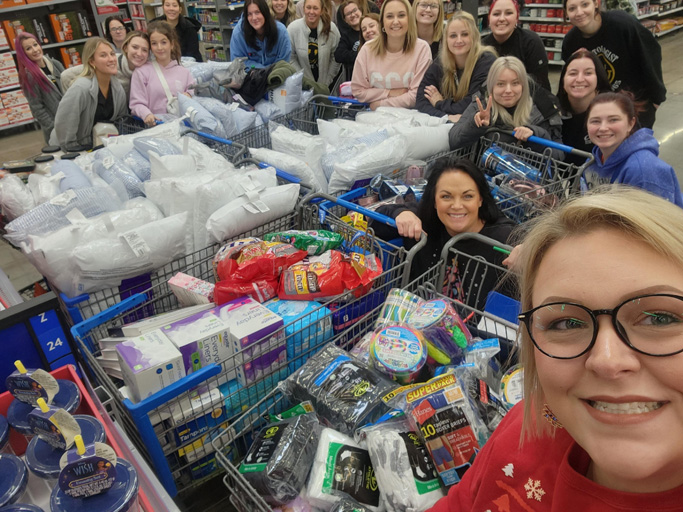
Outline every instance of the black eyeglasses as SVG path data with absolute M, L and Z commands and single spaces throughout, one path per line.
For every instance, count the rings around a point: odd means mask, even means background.
M 522 313 L 518 317 L 524 324 L 535 347 L 546 356 L 559 359 L 571 359 L 579 357 L 589 351 L 596 342 L 598 331 L 597 317 L 601 315 L 611 315 L 613 326 L 620 339 L 633 350 L 642 354 L 658 357 L 670 356 L 683 352 L 683 297 L 669 294 L 649 294 L 628 299 L 613 309 L 604 309 L 592 310 L 576 303 L 556 302 L 542 305 Z

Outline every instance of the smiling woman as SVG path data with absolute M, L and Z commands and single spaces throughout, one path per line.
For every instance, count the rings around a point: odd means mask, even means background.
M 627 510 L 667 511 L 678 510 L 683 499 L 683 378 L 679 370 L 683 360 L 683 216 L 683 209 L 636 189 L 616 188 L 572 200 L 539 220 L 525 238 L 519 267 L 522 308 L 521 361 L 524 367 L 524 402 L 514 407 L 498 427 L 464 477 L 430 512 L 497 509 L 496 503 L 523 503 L 536 512 L 557 511 L 623 512 Z

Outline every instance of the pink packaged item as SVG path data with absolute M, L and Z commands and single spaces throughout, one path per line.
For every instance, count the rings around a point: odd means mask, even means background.
M 179 272 L 169 280 L 169 285 L 172 291 L 182 306 L 187 306 L 204 304 L 208 304 L 214 302 L 214 291 L 215 285 L 189 275 Z

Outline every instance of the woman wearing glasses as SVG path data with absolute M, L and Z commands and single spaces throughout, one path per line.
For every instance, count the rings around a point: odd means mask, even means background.
M 418 37 L 427 42 L 430 46 L 433 60 L 436 60 L 440 47 L 443 31 L 444 19 L 443 4 L 441 0 L 417 0 L 414 4 L 414 8 L 417 27 Z
M 361 26 L 361 19 L 367 13 L 363 13 L 359 0 L 345 0 L 342 4 L 339 11 L 342 15 L 345 22 L 343 27 L 339 25 L 340 36 L 340 40 L 334 53 L 334 57 L 336 61 L 344 66 L 346 81 L 351 80 L 354 65 L 360 44 Z
M 111 16 L 106 19 L 104 24 L 105 30 L 105 38 L 113 44 L 115 48 L 115 52 L 118 54 L 122 53 L 122 48 L 127 34 L 129 30 L 125 25 L 122 18 L 119 16 Z
M 524 402 L 510 410 L 461 481 L 430 511 L 476 510 L 509 510 L 607 512 L 680 510 L 683 499 L 683 378 L 680 371 L 683 360 L 683 229 L 683 209 L 636 189 L 621 188 L 576 199 L 542 217 L 525 239 L 521 262 L 521 359 L 524 366 Z

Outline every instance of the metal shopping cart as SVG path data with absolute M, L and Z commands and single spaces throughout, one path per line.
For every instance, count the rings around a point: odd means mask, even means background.
M 469 300 L 476 296 L 476 279 L 482 279 L 478 284 L 482 285 L 489 271 L 506 272 L 501 268 L 481 261 L 477 258 L 458 251 L 455 246 L 460 239 L 456 237 L 444 248 L 444 252 L 448 257 L 405 286 L 402 287 L 426 300 L 438 298 L 449 301 L 465 321 L 472 333 L 483 338 L 497 337 L 501 343 L 502 352 L 499 360 L 508 361 L 517 337 L 518 326 L 513 322 L 468 305 Z M 219 463 L 225 471 L 223 481 L 230 493 L 230 500 L 239 512 L 267 512 L 272 509 L 239 471 L 240 457 L 246 454 L 252 441 L 260 429 L 268 422 L 268 414 L 275 414 L 291 406 L 279 390 L 275 389 L 269 393 L 259 396 L 260 400 L 235 419 L 213 439 L 212 444 Z M 456 260 L 462 268 L 467 267 L 477 277 L 470 280 L 471 284 L 463 295 L 454 299 L 440 293 L 445 273 L 447 260 Z M 330 342 L 349 349 L 366 334 L 372 332 L 382 304 L 346 330 L 335 336 Z M 479 242 L 497 245 L 495 241 L 481 239 Z M 511 248 L 502 246 L 505 250 Z M 482 263 L 486 268 L 480 267 Z
M 213 446 L 210 440 L 247 407 L 259 401 L 297 364 L 322 347 L 334 334 L 360 321 L 380 305 L 389 289 L 403 285 L 407 280 L 413 254 L 421 248 L 420 244 L 410 252 L 396 246 L 392 255 L 387 246 L 380 249 L 367 233 L 361 241 L 355 231 L 343 223 L 324 226 L 334 229 L 356 250 L 371 248 L 393 266 L 385 267 L 381 275 L 374 279 L 372 289 L 362 297 L 348 296 L 338 297 L 280 329 L 286 343 L 302 338 L 309 344 L 294 342 L 286 363 L 276 365 L 271 372 L 251 382 L 236 385 L 228 378 L 237 366 L 247 365 L 282 341 L 258 340 L 259 351 L 242 350 L 218 364 L 208 365 L 136 404 L 124 396 L 103 366 L 101 340 L 131 319 L 148 316 L 150 310 L 157 314 L 180 308 L 166 281 L 174 272 L 180 271 L 208 281 L 213 279 L 212 261 L 214 254 L 208 250 L 187 260 L 188 267 L 171 266 L 159 273 L 152 288 L 131 296 L 105 311 L 73 327 L 72 332 L 78 344 L 86 366 L 100 385 L 111 395 L 112 414 L 150 463 L 162 483 L 171 496 L 198 486 L 218 473 Z M 290 229 L 312 229 L 320 227 L 315 206 L 305 201 L 297 213 L 246 235 L 259 236 L 266 232 Z M 216 401 L 211 398 L 196 403 L 189 400 L 199 391 L 224 386 L 225 396 Z

